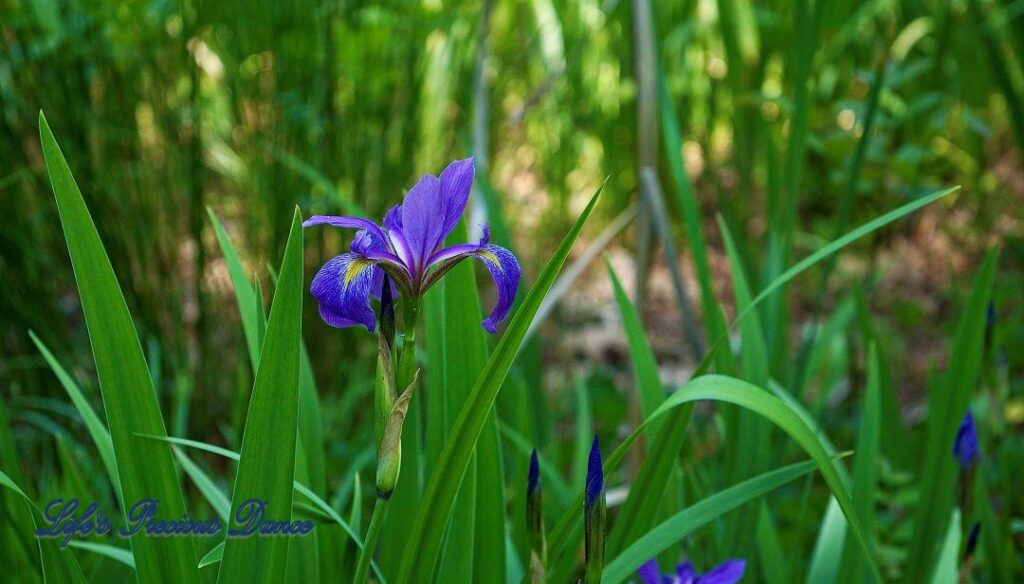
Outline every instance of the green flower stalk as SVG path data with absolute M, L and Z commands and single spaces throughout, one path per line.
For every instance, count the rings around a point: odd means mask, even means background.
M 395 332 L 395 320 L 394 305 L 388 278 L 385 274 L 380 303 L 380 327 L 378 335 L 378 356 L 375 389 L 375 434 L 379 460 L 381 440 L 383 440 L 385 427 L 393 405 L 397 398 L 392 363 L 393 363 Z
M 389 500 L 397 483 L 401 468 L 401 438 L 405 420 L 414 394 L 419 372 L 415 367 L 415 333 L 419 306 L 414 302 L 406 303 L 404 320 L 405 336 L 400 359 L 399 374 L 407 386 L 401 395 L 397 395 L 397 380 L 394 366 L 395 342 L 395 318 L 393 298 L 389 279 L 384 275 L 378 319 L 380 323 L 378 335 L 378 362 L 375 393 L 375 425 L 377 449 L 376 491 L 377 497 L 363 549 L 359 557 L 354 582 L 361 584 L 367 581 L 370 562 L 378 540 Z

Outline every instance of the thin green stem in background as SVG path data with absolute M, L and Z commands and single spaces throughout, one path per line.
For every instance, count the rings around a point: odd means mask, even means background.
M 367 581 L 369 569 L 372 557 L 378 541 L 383 524 L 383 520 L 388 508 L 386 499 L 378 497 L 376 500 L 370 523 L 363 547 L 360 553 L 353 582 L 357 584 L 361 584 Z

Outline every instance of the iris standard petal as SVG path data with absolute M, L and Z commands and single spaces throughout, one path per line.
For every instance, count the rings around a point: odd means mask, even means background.
M 440 180 L 432 175 L 424 175 L 414 187 L 407 194 L 401 206 L 402 225 L 401 230 L 410 249 L 414 264 L 414 276 L 424 265 L 436 247 L 443 229 L 444 215 L 440 199 Z
M 746 561 L 737 559 L 729 559 L 720 564 L 706 573 L 696 578 L 695 584 L 734 584 L 740 581 L 745 573 Z
M 342 228 L 365 230 L 371 235 L 382 242 L 386 241 L 386 235 L 383 229 L 374 222 L 364 218 L 358 217 L 315 215 L 303 222 L 303 227 L 308 227 L 318 225 L 327 225 Z
M 644 584 L 662 584 L 662 575 L 656 559 L 651 559 L 644 564 L 637 570 L 637 574 Z
M 402 205 L 394 205 L 386 214 L 384 220 L 384 226 L 389 238 L 392 248 L 396 254 L 408 268 L 411 272 L 414 268 L 414 262 L 410 247 L 403 232 L 402 211 Z
M 433 248 L 439 247 L 455 227 L 462 216 L 468 201 L 475 175 L 474 158 L 470 157 L 462 160 L 455 161 L 448 165 L 440 176 L 440 196 L 443 212 L 443 229 Z
M 347 253 L 335 257 L 325 263 L 313 279 L 309 290 L 318 301 L 321 318 L 329 325 L 340 328 L 363 324 L 370 332 L 374 331 L 376 323 L 374 314 L 370 304 L 371 287 L 379 270 L 374 261 L 356 253 Z

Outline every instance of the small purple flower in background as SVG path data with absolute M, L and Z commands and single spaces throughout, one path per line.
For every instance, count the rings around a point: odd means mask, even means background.
M 636 572 L 644 584 L 733 584 L 740 581 L 745 573 L 746 561 L 737 559 L 729 559 L 703 574 L 697 574 L 691 562 L 687 561 L 677 566 L 674 574 L 662 574 L 656 559 L 651 559 Z
M 960 426 L 954 443 L 953 454 L 958 461 L 962 469 L 966 469 L 977 459 L 978 453 L 978 438 L 972 412 L 968 410 Z
M 371 333 L 377 326 L 369 298 L 380 298 L 385 272 L 395 284 L 398 293 L 418 299 L 435 282 L 461 260 L 471 257 L 483 262 L 497 285 L 498 302 L 482 324 L 489 333 L 495 333 L 497 326 L 509 313 L 518 287 L 521 271 L 515 256 L 506 249 L 489 243 L 489 232 L 486 225 L 480 243 L 458 245 L 442 248 L 443 242 L 457 224 L 466 206 L 475 174 L 473 158 L 453 162 L 437 177 L 425 174 L 408 193 L 402 204 L 391 208 L 384 217 L 383 226 L 365 218 L 316 215 L 302 223 L 306 227 L 322 224 L 358 230 L 347 253 L 339 255 L 326 262 L 313 279 L 310 290 L 319 303 L 320 315 L 327 324 L 340 328 L 363 324 Z

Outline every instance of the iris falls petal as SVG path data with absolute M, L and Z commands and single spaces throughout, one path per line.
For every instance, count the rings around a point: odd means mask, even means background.
M 321 318 L 329 325 L 341 328 L 363 324 L 371 333 L 375 328 L 375 316 L 370 304 L 371 288 L 375 281 L 380 282 L 376 275 L 379 270 L 374 261 L 355 253 L 347 253 L 335 257 L 325 263 L 313 279 L 309 290 L 318 301 Z
M 488 317 L 482 322 L 482 326 L 489 332 L 493 334 L 497 329 L 497 325 L 505 319 L 512 307 L 521 277 L 521 270 L 517 260 L 511 252 L 504 248 L 494 245 L 488 245 L 474 253 L 474 257 L 484 262 L 496 285 L 498 296 L 497 302 Z

